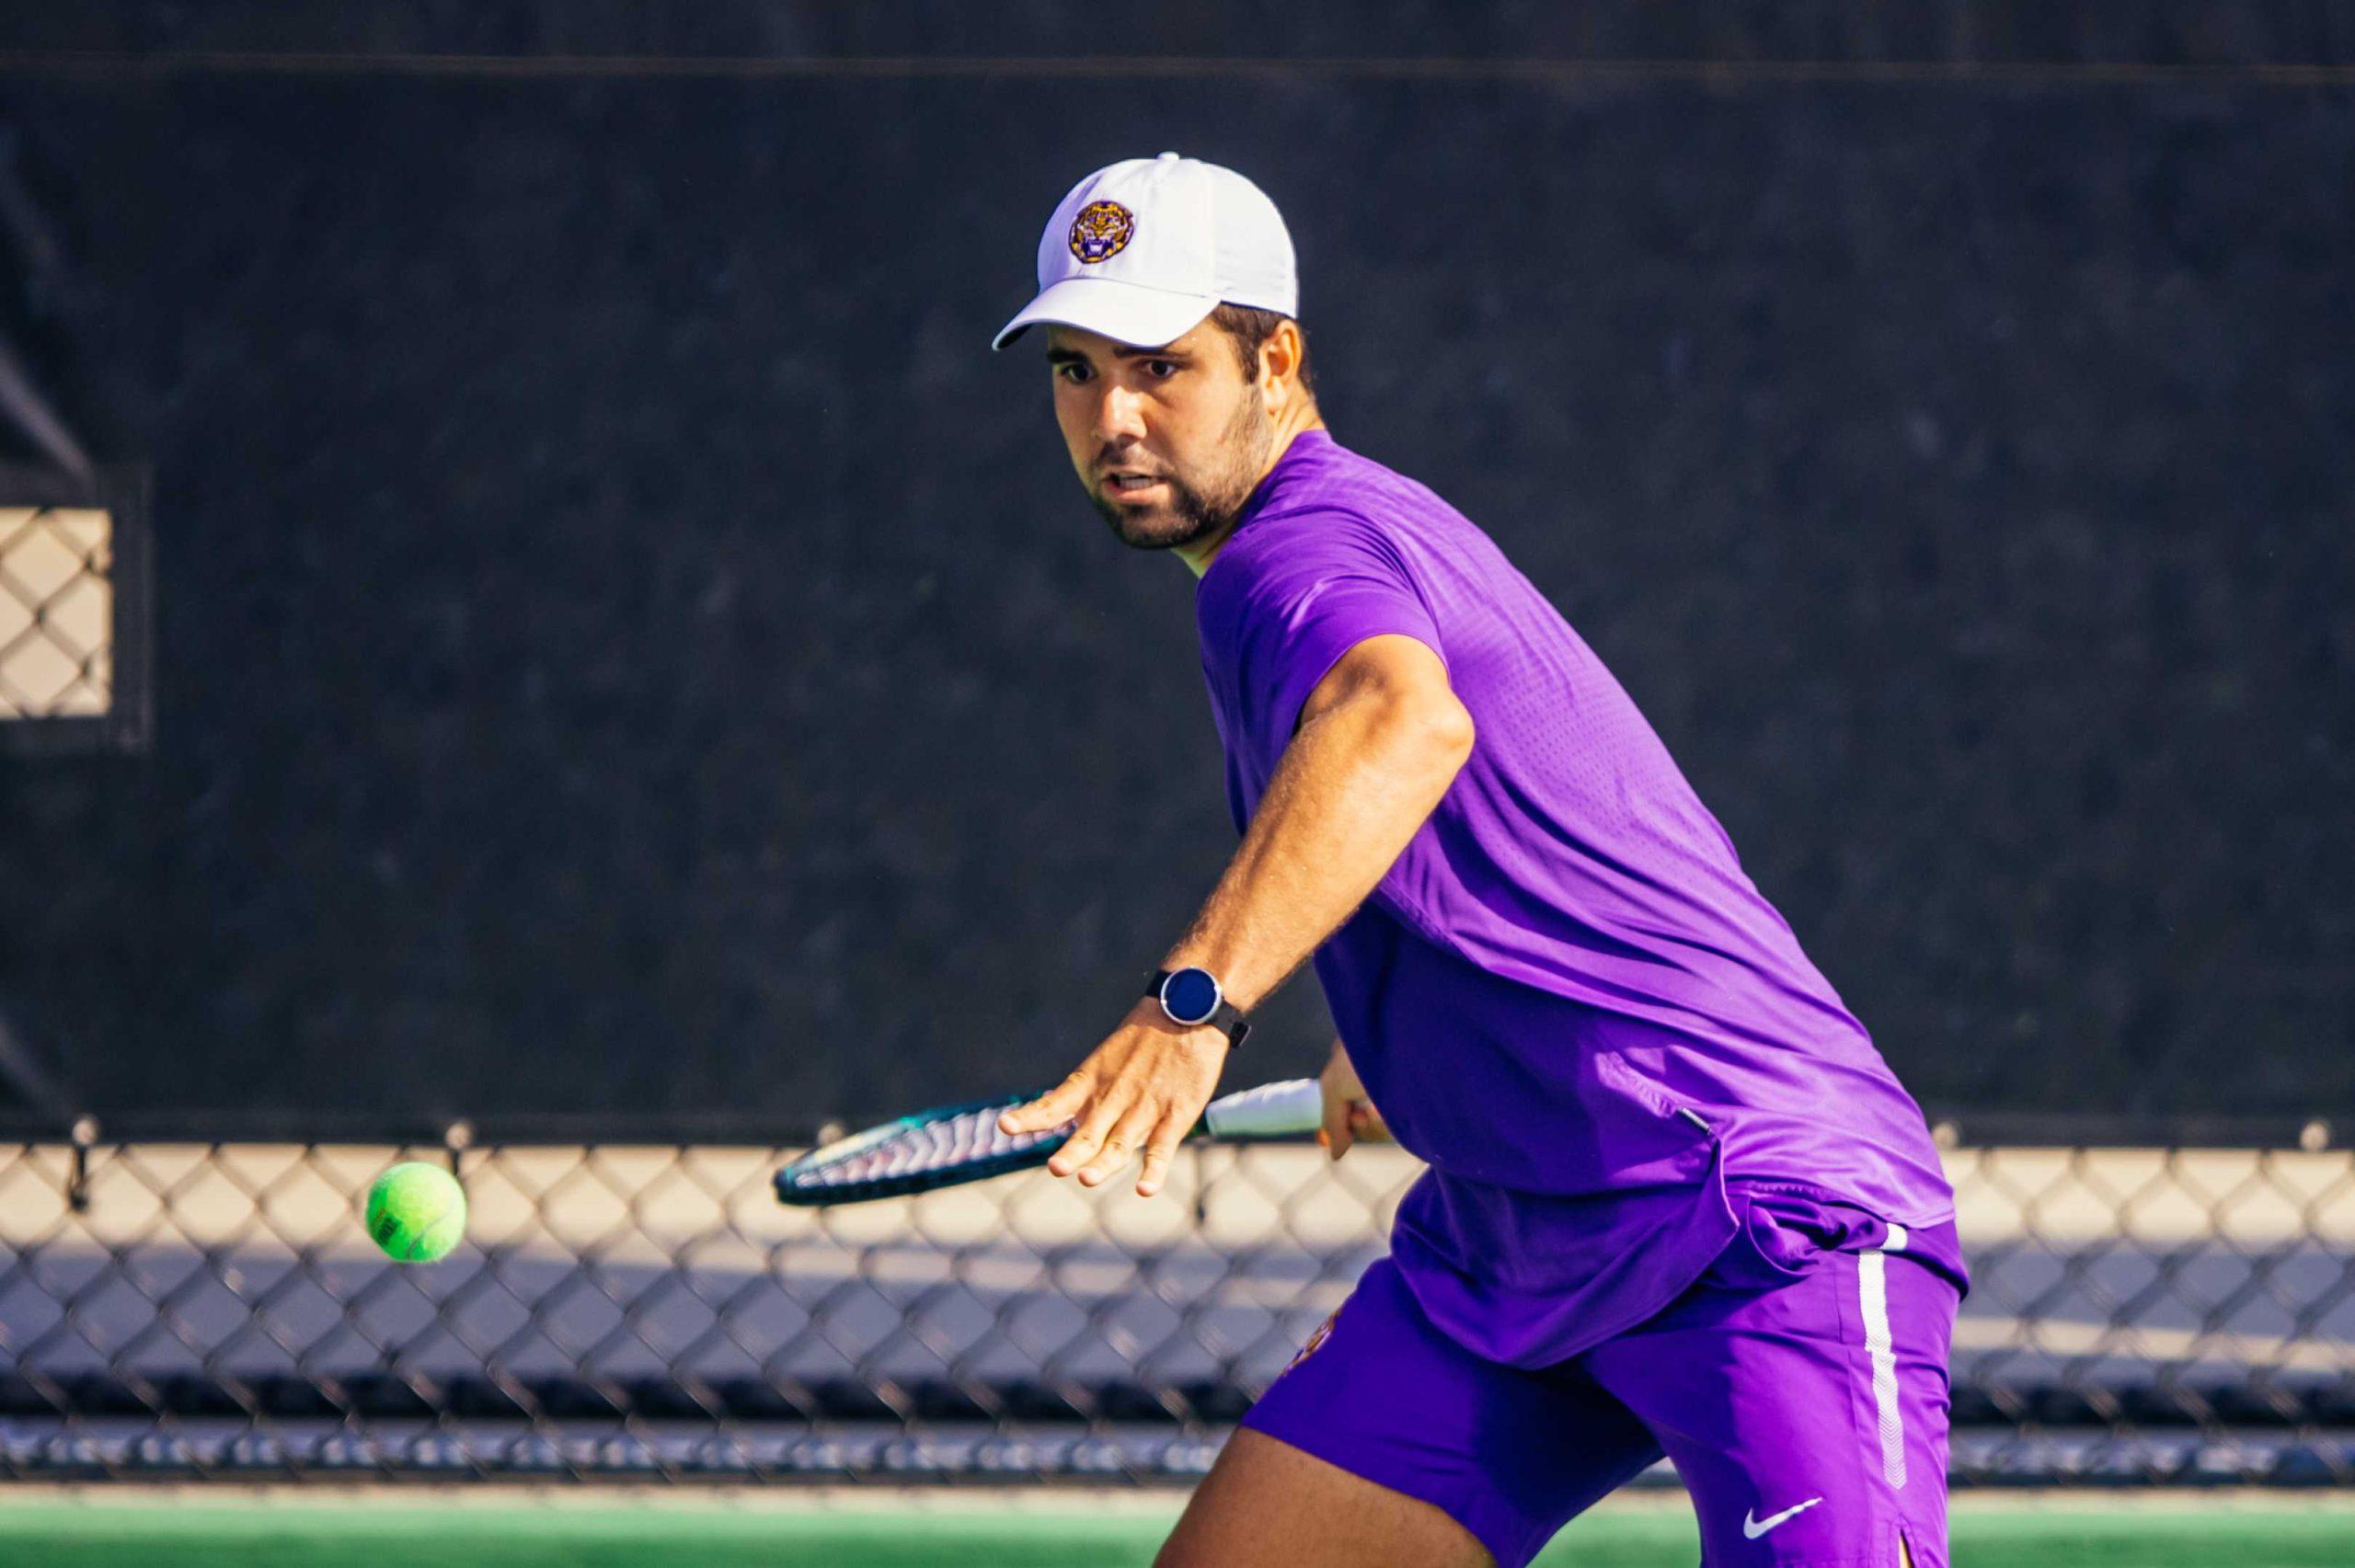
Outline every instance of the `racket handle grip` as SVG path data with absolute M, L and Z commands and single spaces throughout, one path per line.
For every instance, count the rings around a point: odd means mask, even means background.
M 1322 1123 L 1322 1099 L 1318 1081 L 1305 1079 L 1273 1082 L 1222 1097 L 1206 1107 L 1202 1120 L 1203 1131 L 1212 1139 L 1291 1137 L 1314 1132 Z

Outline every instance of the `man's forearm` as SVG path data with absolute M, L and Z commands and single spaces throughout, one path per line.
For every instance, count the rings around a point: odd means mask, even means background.
M 1459 706 L 1442 711 L 1370 689 L 1331 707 L 1302 727 L 1285 750 L 1235 857 L 1184 938 L 1165 961 L 1169 968 L 1197 964 L 1218 977 L 1230 1001 L 1248 1011 L 1271 992 L 1365 899 L 1434 808 L 1470 753 L 1472 731 Z
M 1446 791 L 1473 748 L 1472 718 L 1451 691 L 1436 648 L 1403 633 L 1363 637 L 1324 676 L 1301 706 L 1301 717 L 1235 858 L 1187 936 L 1166 957 L 1167 964 L 1210 967 L 1237 1005 L 1249 1009 L 1269 993 L 1373 889 Z M 1142 1150 L 1141 1196 L 1157 1192 L 1181 1137 L 1194 1125 L 1216 1086 L 1227 1041 L 1213 1024 L 1175 1024 L 1155 1006 L 1138 997 L 1122 1021 L 1067 1078 L 1038 1098 L 1002 1113 L 998 1126 L 1011 1135 L 1072 1123 L 1073 1131 L 1048 1162 L 1049 1171 L 1093 1187 Z

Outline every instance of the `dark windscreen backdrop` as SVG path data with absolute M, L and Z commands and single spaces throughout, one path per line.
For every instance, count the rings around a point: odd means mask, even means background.
M 2337 44 L 2241 7 L 2188 6 L 2179 33 L 2041 37 L 2033 17 L 1909 38 L 1734 28 L 1684 40 L 1652 7 L 1568 39 L 1507 7 L 1482 30 L 1255 40 L 1255 53 L 1390 58 L 1391 64 L 1217 64 L 1171 19 L 1092 68 L 1039 29 L 992 37 L 949 12 L 920 40 L 859 37 L 833 7 L 555 16 L 498 6 L 437 38 L 354 40 L 331 6 L 194 19 L 126 4 L 7 23 L 0 124 L 38 223 L 10 222 L 8 356 L 37 385 L 118 387 L 105 458 L 153 467 L 155 732 L 139 756 L 0 757 L 0 1008 L 74 1103 L 121 1119 L 215 1111 L 341 1120 L 548 1115 L 804 1127 L 1051 1079 L 1116 1019 L 1233 851 L 1182 566 L 1123 550 L 1086 507 L 1054 436 L 1035 344 L 993 357 L 987 337 L 1028 296 L 1037 226 L 1072 179 L 1106 160 L 1175 148 L 1249 172 L 1289 215 L 1326 408 L 1340 440 L 1430 483 L 1491 532 L 1631 688 L 1804 943 L 1932 1107 L 2306 1116 L 2355 1102 L 2354 316 L 2355 105 Z M 1310 1070 L 1324 1049 L 1322 1004 L 1304 972 L 1274 1005 L 1237 1078 Z

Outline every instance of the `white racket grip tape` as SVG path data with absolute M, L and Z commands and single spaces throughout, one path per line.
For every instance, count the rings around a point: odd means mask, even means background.
M 1316 1080 L 1296 1080 L 1273 1082 L 1222 1097 L 1205 1108 L 1204 1124 L 1212 1138 L 1271 1138 L 1301 1135 L 1315 1131 L 1322 1123 L 1322 1098 Z

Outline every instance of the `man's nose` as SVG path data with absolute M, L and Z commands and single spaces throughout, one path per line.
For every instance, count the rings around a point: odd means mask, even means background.
M 1115 384 L 1109 386 L 1097 403 L 1095 435 L 1100 443 L 1107 444 L 1143 439 L 1146 432 L 1143 417 L 1144 400 L 1133 390 Z

